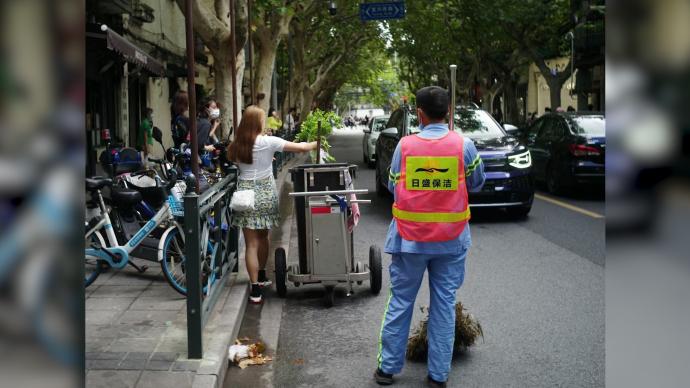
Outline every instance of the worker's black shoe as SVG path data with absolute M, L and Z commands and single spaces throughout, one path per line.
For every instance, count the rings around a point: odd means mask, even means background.
M 439 388 L 444 388 L 448 385 L 447 384 L 446 382 L 440 382 L 433 379 L 429 376 L 427 376 L 427 383 L 428 387 Z
M 271 285 L 272 281 L 267 278 L 265 270 L 259 270 L 258 273 L 258 283 L 260 287 L 267 287 Z
M 377 368 L 374 374 L 374 378 L 378 385 L 389 385 L 393 384 L 393 376 L 394 375 L 385 373 L 379 368 Z
M 257 283 L 252 283 L 249 298 L 250 303 L 257 304 L 263 303 L 262 302 L 262 291 L 260 287 Z

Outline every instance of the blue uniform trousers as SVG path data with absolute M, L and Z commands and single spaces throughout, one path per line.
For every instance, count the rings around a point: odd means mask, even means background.
M 443 255 L 403 253 L 393 254 L 390 269 L 390 289 L 380 334 L 378 356 L 378 366 L 384 373 L 399 374 L 403 367 L 415 301 L 425 270 L 429 271 L 430 306 L 429 310 L 428 333 L 429 346 L 428 351 L 428 373 L 435 381 L 447 381 L 452 357 L 454 336 L 456 292 L 464 280 L 465 260 L 467 248 L 457 254 Z

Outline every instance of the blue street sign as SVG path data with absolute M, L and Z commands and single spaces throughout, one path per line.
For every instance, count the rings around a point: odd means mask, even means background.
M 400 1 L 396 2 L 363 3 L 360 4 L 360 19 L 363 21 L 392 19 L 399 19 L 405 17 L 405 5 L 404 1 Z

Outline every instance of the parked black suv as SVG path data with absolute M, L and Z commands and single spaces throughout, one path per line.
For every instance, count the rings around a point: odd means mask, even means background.
M 515 217 L 524 217 L 530 212 L 534 195 L 534 185 L 531 173 L 531 156 L 529 150 L 518 142 L 517 138 L 507 133 L 499 123 L 486 111 L 471 106 L 461 106 L 456 109 L 455 129 L 474 142 L 483 161 L 486 175 L 486 181 L 481 191 L 476 193 L 469 193 L 469 207 L 505 207 L 509 214 Z M 385 129 L 381 132 L 376 145 L 377 164 L 376 168 L 377 194 L 387 193 L 388 175 L 393 153 L 401 137 L 419 132 L 416 114 L 408 107 L 401 107 L 392 113 Z

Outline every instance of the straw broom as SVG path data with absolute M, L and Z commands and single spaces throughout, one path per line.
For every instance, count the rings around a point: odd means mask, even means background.
M 456 315 L 455 328 L 455 339 L 453 349 L 453 356 L 455 356 L 467 348 L 475 344 L 480 335 L 484 339 L 482 327 L 476 320 L 463 306 L 461 302 L 457 302 L 455 306 Z M 428 350 L 427 325 L 428 323 L 428 308 L 422 306 L 421 310 L 427 314 L 427 316 L 422 320 L 412 336 L 408 339 L 407 351 L 406 355 L 408 360 L 419 361 L 426 361 Z

